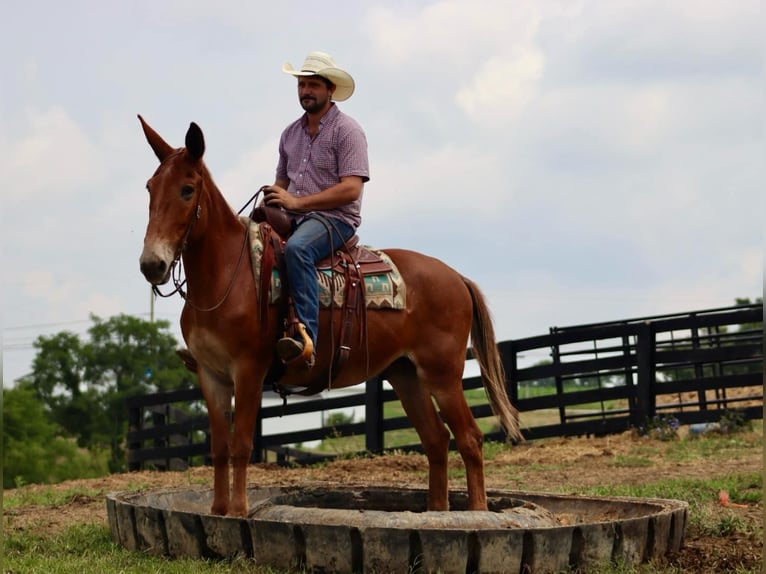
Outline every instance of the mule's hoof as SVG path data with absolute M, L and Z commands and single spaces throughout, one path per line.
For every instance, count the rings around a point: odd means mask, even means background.
M 247 516 L 248 509 L 246 507 L 242 509 L 233 509 L 229 511 L 228 516 L 231 517 L 243 518 Z
M 228 509 L 226 506 L 224 506 L 213 504 L 210 511 L 211 515 L 222 516 L 226 516 Z

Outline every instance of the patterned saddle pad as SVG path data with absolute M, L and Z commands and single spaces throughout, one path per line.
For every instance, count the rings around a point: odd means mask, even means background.
M 396 266 L 385 252 L 367 247 L 390 266 L 391 271 L 386 273 L 363 274 L 364 296 L 367 308 L 400 310 L 406 307 L 406 286 Z M 331 294 L 334 294 L 334 306 L 342 308 L 345 289 L 345 278 L 343 274 L 327 269 L 317 269 L 320 308 L 330 308 Z M 248 218 L 242 218 L 248 227 L 251 260 L 256 288 L 260 292 L 261 280 L 261 260 L 264 248 L 259 228 L 259 224 Z M 275 267 L 272 271 L 269 293 L 269 303 L 273 304 L 279 301 L 282 291 L 282 283 L 279 270 Z M 259 301 L 262 295 L 258 292 Z

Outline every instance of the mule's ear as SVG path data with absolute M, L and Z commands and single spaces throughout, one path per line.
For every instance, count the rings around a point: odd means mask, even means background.
M 138 119 L 140 120 L 143 131 L 149 144 L 157 157 L 161 162 L 176 150 L 163 140 L 144 120 L 139 114 Z
M 201 159 L 204 154 L 205 148 L 204 136 L 201 129 L 196 123 L 192 122 L 190 125 L 186 135 L 185 142 L 187 153 L 194 162 Z

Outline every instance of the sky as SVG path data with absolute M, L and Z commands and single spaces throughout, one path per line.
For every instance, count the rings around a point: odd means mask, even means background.
M 369 146 L 371 178 L 364 191 L 362 242 L 379 248 L 402 247 L 436 256 L 478 283 L 488 297 L 499 341 L 545 334 L 548 328 L 729 306 L 739 297 L 757 298 L 763 294 L 764 73 L 760 2 L 756 0 L 392 0 L 346 2 L 154 0 L 44 2 L 5 2 L 0 30 L 0 164 L 1 184 L 3 373 L 5 386 L 30 371 L 36 338 L 66 331 L 86 336 L 92 313 L 104 319 L 121 313 L 150 318 L 151 291 L 138 269 L 149 205 L 144 185 L 157 166 L 135 116 L 140 113 L 171 145 L 181 146 L 190 121 L 198 123 L 206 136 L 206 164 L 232 207 L 238 210 L 261 185 L 273 183 L 279 135 L 300 114 L 294 78 L 280 71 L 285 61 L 298 68 L 311 50 L 327 51 L 356 79 L 356 93 L 338 106 L 364 126 Z M 157 299 L 153 316 L 170 322 L 179 339 L 180 299 Z

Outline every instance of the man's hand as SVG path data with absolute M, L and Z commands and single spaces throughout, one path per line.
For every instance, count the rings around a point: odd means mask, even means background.
M 264 201 L 266 205 L 276 207 L 281 207 L 288 211 L 300 211 L 300 206 L 299 199 L 293 196 L 284 188 L 276 185 L 263 187 L 264 195 Z

